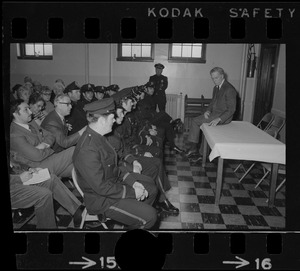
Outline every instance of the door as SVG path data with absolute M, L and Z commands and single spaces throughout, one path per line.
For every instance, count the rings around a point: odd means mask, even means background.
M 258 123 L 266 113 L 271 112 L 273 102 L 274 92 L 276 77 L 277 63 L 279 51 L 279 44 L 262 44 L 261 47 L 260 55 L 259 59 L 258 68 L 255 103 L 254 107 L 253 124 L 257 125 Z

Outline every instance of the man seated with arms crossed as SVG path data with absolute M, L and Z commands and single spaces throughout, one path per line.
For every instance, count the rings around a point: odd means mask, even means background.
M 65 121 L 65 116 L 69 115 L 72 108 L 71 100 L 67 94 L 61 94 L 55 97 L 54 103 L 55 109 L 46 116 L 46 117 L 40 126 L 53 134 L 55 138 L 55 142 L 52 148 L 57 153 L 66 149 L 76 144 L 86 128 L 86 126 L 77 132 L 73 134 L 68 136 L 68 126 Z
M 88 118 L 89 124 L 76 146 L 73 157 L 73 161 L 79 185 L 84 193 L 84 199 L 85 205 L 89 213 L 107 217 L 120 222 L 126 225 L 131 229 L 138 228 L 150 229 L 155 224 L 157 217 L 156 210 L 151 206 L 155 200 L 158 190 L 152 181 L 137 181 L 139 173 L 133 173 L 120 178 L 120 170 L 118 166 L 117 154 L 104 135 L 110 133 L 114 122 L 115 106 L 113 98 L 107 98 L 86 105 L 84 109 L 88 114 Z
M 188 157 L 194 155 L 192 154 L 197 154 L 197 145 L 199 141 L 200 130 L 200 126 L 204 123 L 208 123 L 208 125 L 214 126 L 222 124 L 227 124 L 231 122 L 234 113 L 236 109 L 236 100 L 237 92 L 233 86 L 225 79 L 225 73 L 223 69 L 219 67 L 214 67 L 210 72 L 211 77 L 215 85 L 213 92 L 213 96 L 212 100 L 204 114 L 197 117 L 193 119 L 188 138 L 188 140 L 190 143 L 190 147 L 186 154 Z M 202 159 L 203 151 L 203 144 L 201 144 L 200 152 L 200 156 L 193 161 L 195 162 Z
M 55 174 L 51 174 L 49 179 L 43 182 L 31 185 L 25 185 L 27 181 L 33 177 L 33 173 L 37 172 L 41 168 L 30 168 L 26 170 L 20 164 L 13 162 L 11 156 L 10 175 L 10 190 L 11 204 L 12 208 L 28 208 L 34 205 L 34 210 L 37 222 L 36 227 L 38 229 L 56 229 L 57 227 L 55 217 L 55 213 L 53 205 L 53 198 L 72 215 L 74 224 L 75 227 L 79 227 L 82 217 L 82 208 L 79 208 L 77 204 L 70 195 L 70 191 Z
M 51 147 L 55 141 L 55 137 L 49 132 L 41 127 L 38 126 L 35 121 L 32 121 L 32 114 L 27 103 L 20 99 L 11 104 L 10 115 L 12 121 L 10 127 L 10 150 L 16 152 L 16 154 L 18 161 L 32 168 L 48 168 L 50 172 L 60 177 L 71 177 L 73 168 L 72 157 L 74 151 L 74 147 L 71 147 L 59 153 L 54 153 L 54 151 Z

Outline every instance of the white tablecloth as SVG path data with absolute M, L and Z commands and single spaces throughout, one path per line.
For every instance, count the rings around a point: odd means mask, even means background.
M 263 162 L 285 164 L 285 157 L 286 145 L 277 140 L 265 132 L 248 122 L 242 121 L 234 121 L 225 125 L 209 126 L 206 123 L 201 126 L 201 128 L 209 145 L 212 150 L 209 156 L 210 161 L 219 156 L 224 159 L 231 159 L 244 160 L 259 161 Z

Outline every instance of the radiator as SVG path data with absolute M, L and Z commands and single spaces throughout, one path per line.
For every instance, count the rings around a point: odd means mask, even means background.
M 183 122 L 184 120 L 184 101 L 182 93 L 180 94 L 166 94 L 166 101 L 167 99 L 166 108 L 166 112 L 174 119 L 180 118 Z

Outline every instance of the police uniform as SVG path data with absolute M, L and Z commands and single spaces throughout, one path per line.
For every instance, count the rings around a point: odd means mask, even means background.
M 167 89 L 168 85 L 168 78 L 162 74 L 158 76 L 158 75 L 154 74 L 156 75 L 150 76 L 149 81 L 150 81 L 154 83 L 154 96 L 155 104 L 158 105 L 159 111 L 165 111 L 166 103 L 166 97 L 165 90 Z M 163 65 L 160 63 L 156 64 L 155 63 L 154 67 L 160 69 L 164 69 L 164 65 Z
M 127 114 L 125 116 L 122 124 L 116 127 L 116 131 L 117 130 L 119 134 L 121 134 L 125 141 L 125 146 L 131 149 L 132 154 L 143 156 L 145 152 L 149 152 L 155 157 L 163 158 L 163 153 L 161 148 L 154 145 L 149 146 L 145 145 L 146 140 L 141 140 L 143 141 L 141 142 L 145 144 L 140 144 L 141 141 L 140 136 L 135 128 L 136 128 L 135 124 L 132 118 Z M 119 107 L 120 105 L 121 107 L 122 99 L 131 96 L 131 89 L 124 89 L 111 96 Z
M 94 87 L 96 87 L 92 84 L 84 84 L 86 85 L 82 85 L 80 89 L 81 94 L 81 98 L 77 103 L 79 106 L 83 108 L 85 105 L 91 102 L 95 101 L 95 99 L 97 100 L 93 95 L 93 97 L 91 101 L 86 100 L 86 99 L 83 94 L 84 93 L 91 91 L 94 92 Z
M 71 101 L 72 109 L 69 115 L 65 117 L 66 123 L 72 125 L 72 129 L 73 130 L 69 131 L 69 135 L 75 134 L 75 133 L 79 131 L 88 124 L 85 111 L 83 109 L 82 104 L 81 104 L 77 102 Z M 80 89 L 79 85 L 78 85 L 75 81 L 70 84 L 64 89 L 64 93 L 67 93 L 72 91 L 73 90 Z
M 101 214 L 105 216 L 129 226 L 129 228 L 150 228 L 155 224 L 157 216 L 156 211 L 152 206 L 157 194 L 157 189 L 152 182 L 138 181 L 143 184 L 149 194 L 148 198 L 142 202 L 136 200 L 135 191 L 132 186 L 138 177 L 136 173 L 129 174 L 122 177 L 118 164 L 117 154 L 106 138 L 88 126 L 79 141 L 75 149 L 73 157 L 73 161 L 79 185 L 84 193 L 84 200 L 86 208 L 90 214 Z M 113 100 L 114 99 L 110 98 L 97 101 L 86 105 L 85 108 L 86 112 L 94 114 L 109 114 L 115 108 Z
M 180 152 L 181 151 L 175 144 L 175 139 L 176 135 L 172 125 L 171 123 L 172 121 L 172 117 L 168 115 L 165 111 L 156 112 L 153 107 L 154 102 L 153 101 L 153 96 L 150 95 L 146 93 L 144 99 L 138 102 L 137 107 L 137 113 L 139 117 L 137 118 L 143 123 L 146 119 L 147 120 L 152 124 L 158 127 L 158 136 L 161 137 L 166 138 L 170 145 L 172 149 L 176 148 L 176 151 Z
M 102 100 L 104 98 L 106 91 L 106 87 L 104 86 L 97 86 L 94 88 L 94 92 L 95 94 L 98 93 L 102 93 L 103 95 Z M 95 97 L 95 101 L 98 100 L 95 96 L 94 99 Z

